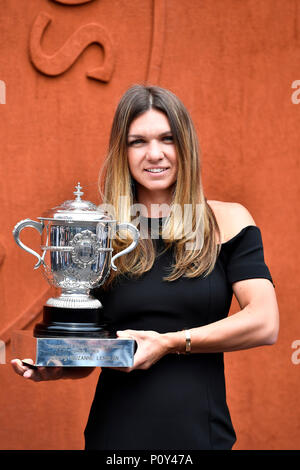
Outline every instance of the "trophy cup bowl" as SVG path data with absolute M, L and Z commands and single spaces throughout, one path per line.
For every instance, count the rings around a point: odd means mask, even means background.
M 58 297 L 49 298 L 43 308 L 43 321 L 34 326 L 34 336 L 37 340 L 37 365 L 67 365 L 107 365 L 108 353 L 113 352 L 112 357 L 116 358 L 116 347 L 123 357 L 129 345 L 132 364 L 132 340 L 124 340 L 127 344 L 113 336 L 101 319 L 101 302 L 90 294 L 90 290 L 102 285 L 108 277 L 111 269 L 116 270 L 115 259 L 133 250 L 137 245 L 139 238 L 139 232 L 135 226 L 129 223 L 118 223 L 105 211 L 88 201 L 82 200 L 82 188 L 79 182 L 74 193 L 77 199 L 67 201 L 38 218 L 39 222 L 29 219 L 23 220 L 16 224 L 13 233 L 16 243 L 23 249 L 38 258 L 34 269 L 41 267 L 48 283 L 61 291 Z M 28 227 L 36 228 L 41 235 L 41 255 L 22 243 L 20 236 L 21 231 Z M 126 248 L 113 256 L 112 239 L 119 230 L 128 230 L 132 236 L 132 243 Z M 83 363 L 75 359 L 79 357 L 88 357 Z M 113 359 L 112 365 L 119 364 L 118 360 Z M 95 355 L 106 359 L 95 360 Z M 57 349 L 65 353 L 58 356 Z M 104 347 L 106 355 L 102 355 Z

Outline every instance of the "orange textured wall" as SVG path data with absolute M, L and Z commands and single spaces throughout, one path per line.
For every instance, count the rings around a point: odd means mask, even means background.
M 281 317 L 280 337 L 275 346 L 225 354 L 228 400 L 238 437 L 235 449 L 300 449 L 298 390 L 300 370 L 297 352 L 292 349 L 292 343 L 300 338 L 299 309 L 299 253 L 297 239 L 299 231 L 299 148 L 300 108 L 294 81 L 300 78 L 300 0 L 130 0 L 29 0 L 25 2 L 0 0 L 0 61 L 1 173 L 0 290 L 0 339 L 7 343 L 7 360 L 10 360 L 10 336 L 14 329 L 30 329 L 38 319 L 44 300 L 50 295 L 40 272 L 33 271 L 34 259 L 16 246 L 11 231 L 18 220 L 36 218 L 49 208 L 71 198 L 78 179 L 85 188 L 85 198 L 98 203 L 97 176 L 106 149 L 112 117 L 119 98 L 130 84 L 144 81 L 171 89 L 185 102 L 195 122 L 202 148 L 203 180 L 208 199 L 240 202 L 248 208 L 262 231 L 266 258 L 275 282 Z M 84 380 L 46 383 L 30 383 L 13 374 L 9 364 L 0 365 L 0 449 L 82 449 L 83 432 L 99 371 Z M 23 233 L 22 240 L 38 247 L 38 234 Z M 231 312 L 239 310 L 234 300 Z

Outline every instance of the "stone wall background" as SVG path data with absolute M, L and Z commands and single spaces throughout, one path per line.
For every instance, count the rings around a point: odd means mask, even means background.
M 300 0 L 129 0 L 25 0 L 0 0 L 0 104 L 1 174 L 0 287 L 0 339 L 6 343 L 6 364 L 0 365 L 0 449 L 82 449 L 83 433 L 99 372 L 84 380 L 41 383 L 30 383 L 13 374 L 10 364 L 12 331 L 19 329 L 31 329 L 39 319 L 42 306 L 50 291 L 40 272 L 33 270 L 34 259 L 16 246 L 12 236 L 13 227 L 21 219 L 38 217 L 47 209 L 73 197 L 74 186 L 79 180 L 85 191 L 85 198 L 99 203 L 97 188 L 98 172 L 105 154 L 113 114 L 120 97 L 131 84 L 147 82 L 169 88 L 183 100 L 194 119 L 202 149 L 203 184 L 208 199 L 239 202 L 248 208 L 262 232 L 266 259 L 275 283 L 281 316 L 280 336 L 275 346 L 225 354 L 228 400 L 238 439 L 234 449 L 300 449 L 298 392 L 300 367 L 296 350 L 291 345 L 300 338 L 299 313 L 299 253 L 297 239 L 299 231 L 299 143 L 300 109 L 295 81 L 300 78 Z M 22 233 L 22 241 L 38 248 L 39 235 L 28 231 Z M 231 314 L 239 310 L 238 303 L 233 301 Z

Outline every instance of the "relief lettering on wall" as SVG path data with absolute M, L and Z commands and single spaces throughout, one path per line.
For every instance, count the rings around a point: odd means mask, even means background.
M 291 359 L 292 363 L 296 365 L 300 364 L 300 340 L 294 340 L 291 346 L 291 347 L 296 350 L 292 353 Z
M 2 340 L 0 340 L 0 364 L 5 364 L 6 362 L 6 346 L 4 341 Z
M 0 104 L 6 104 L 6 85 L 4 81 L 0 80 Z
M 298 89 L 296 91 L 292 93 L 291 98 L 293 104 L 299 104 L 300 102 L 300 100 L 298 96 L 300 93 L 300 80 L 295 80 L 290 87 Z
M 104 50 L 104 60 L 103 64 L 87 72 L 86 75 L 90 78 L 104 82 L 108 82 L 112 75 L 114 67 L 114 54 L 112 45 L 109 36 L 103 27 L 98 24 L 94 23 L 87 24 L 77 29 L 67 40 L 58 51 L 51 55 L 46 54 L 43 50 L 41 44 L 41 39 L 52 19 L 48 13 L 40 12 L 31 29 L 29 49 L 31 61 L 38 71 L 46 75 L 53 76 L 57 76 L 69 69 L 88 46 L 94 43 L 98 44 Z
M 79 5 L 91 2 L 91 1 L 95 1 L 93 0 L 51 0 L 53 1 L 61 4 L 68 5 Z

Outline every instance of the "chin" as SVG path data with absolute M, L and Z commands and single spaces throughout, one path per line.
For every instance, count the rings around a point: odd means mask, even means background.
M 143 186 L 146 188 L 150 191 L 167 191 L 171 189 L 173 185 L 171 183 L 170 185 L 164 184 L 155 184 L 151 185 Z

